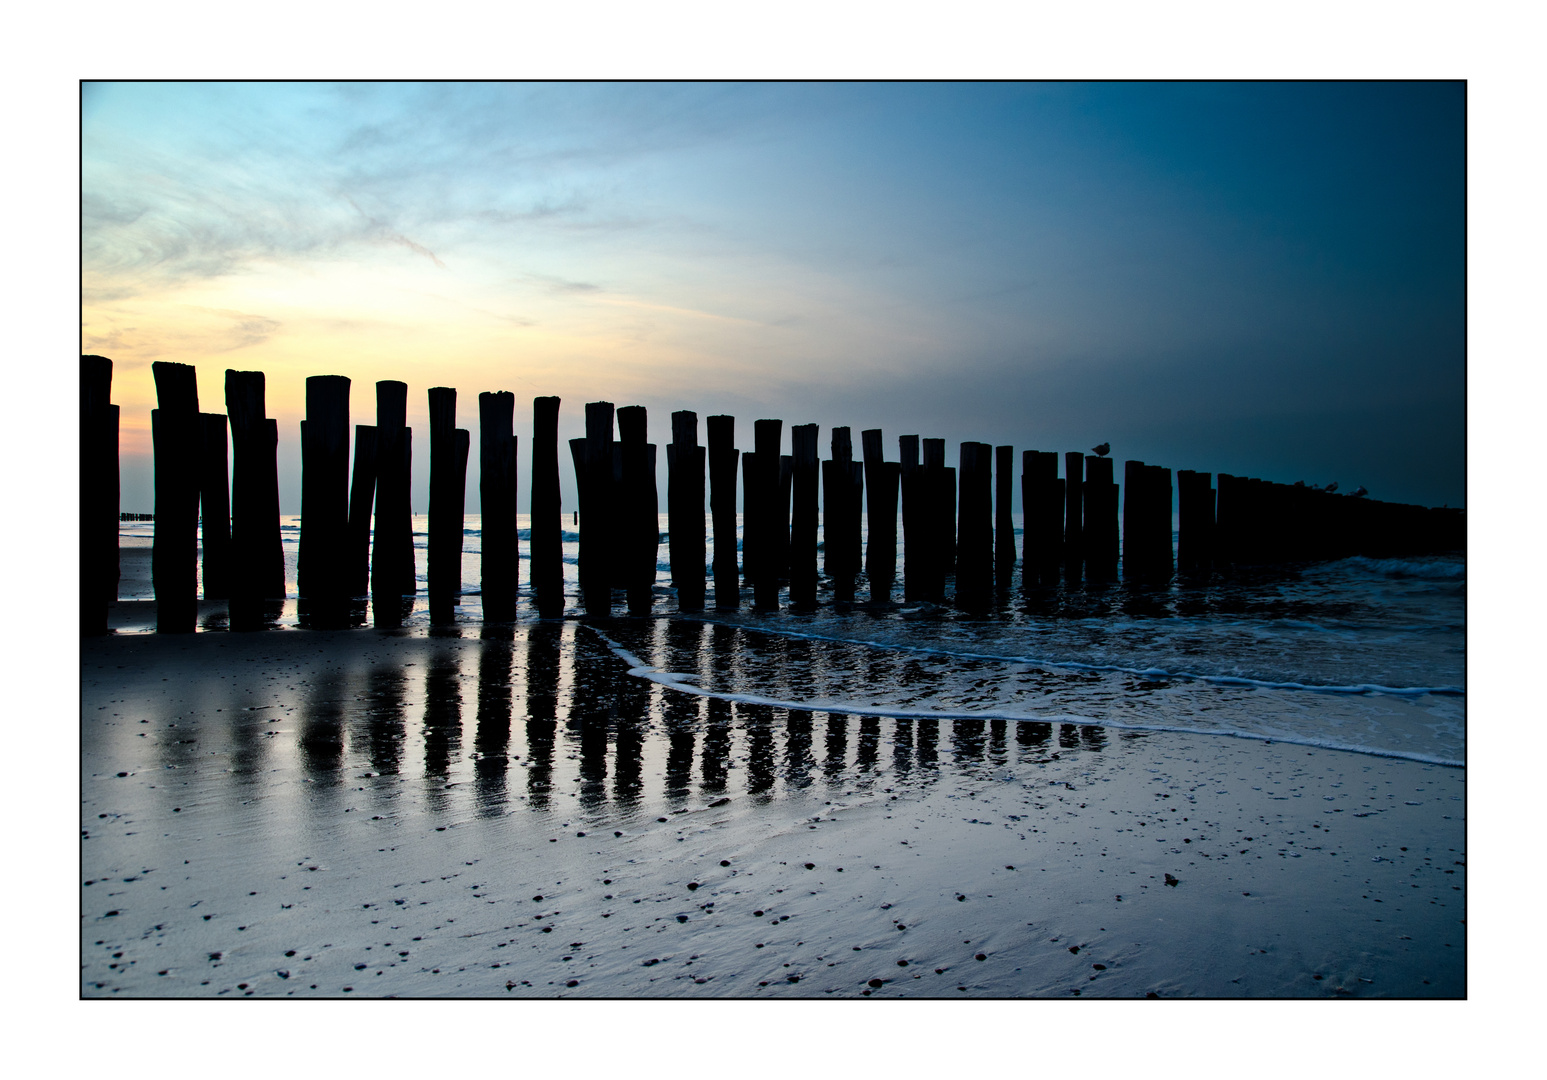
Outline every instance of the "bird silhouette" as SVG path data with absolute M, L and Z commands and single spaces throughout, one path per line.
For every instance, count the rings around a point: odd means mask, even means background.
M 1093 448 L 1093 452 L 1100 457 L 1105 457 L 1110 451 L 1110 444 L 1104 441 L 1103 443 Z
M 1361 485 L 1352 492 L 1350 493 L 1351 497 L 1358 498 L 1366 496 L 1368 493 L 1367 489 Z
M 1338 482 L 1334 481 L 1327 485 L 1323 490 L 1328 493 L 1335 493 L 1338 489 Z

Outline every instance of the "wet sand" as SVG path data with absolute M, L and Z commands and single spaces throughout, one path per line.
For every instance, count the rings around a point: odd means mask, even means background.
M 637 677 L 602 636 L 575 621 L 451 636 L 370 630 L 112 636 L 81 643 L 81 994 L 85 997 L 560 997 L 653 998 L 1461 997 L 1466 995 L 1465 769 L 1248 739 L 973 719 L 930 720 L 808 712 L 693 695 Z M 681 623 L 616 620 L 607 636 L 646 661 Z

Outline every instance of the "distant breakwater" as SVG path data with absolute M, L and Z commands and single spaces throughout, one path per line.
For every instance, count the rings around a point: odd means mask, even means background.
M 1010 588 L 1017 565 L 1026 590 L 1072 581 L 1202 582 L 1237 569 L 1355 556 L 1402 557 L 1462 550 L 1465 543 L 1465 511 L 1391 503 L 1316 488 L 1125 461 L 1120 485 L 1106 454 L 1063 453 L 1029 450 L 1021 454 L 1022 535 L 1018 546 L 1011 517 L 1015 448 L 963 441 L 955 467 L 946 464 L 946 440 L 903 434 L 897 461 L 886 461 L 882 429 L 864 429 L 857 460 L 849 427 L 831 429 L 828 459 L 820 459 L 817 424 L 791 426 L 791 454 L 781 454 L 783 420 L 756 419 L 751 450 L 736 449 L 734 416 L 707 416 L 707 446 L 699 443 L 697 413 L 677 410 L 666 449 L 669 564 L 678 611 L 737 608 L 744 583 L 757 610 L 812 610 L 823 577 L 836 602 L 859 602 L 927 601 L 982 612 Z M 153 362 L 158 407 L 152 411 L 155 513 L 122 514 L 119 507 L 119 407 L 110 403 L 112 360 L 86 354 L 81 369 L 81 621 L 83 634 L 104 633 L 118 586 L 118 525 L 121 520 L 154 521 L 152 570 L 157 632 L 193 632 L 202 570 L 203 598 L 228 600 L 232 630 L 260 629 L 268 606 L 285 594 L 277 470 L 278 422 L 266 417 L 264 373 L 225 370 L 225 413 L 200 413 L 193 365 Z M 369 594 L 376 626 L 399 626 L 416 595 L 410 501 L 413 432 L 406 424 L 407 384 L 378 381 L 376 425 L 354 425 L 351 469 L 348 378 L 323 374 L 306 380 L 298 586 L 306 626 L 348 626 L 350 605 Z M 649 442 L 646 408 L 593 401 L 585 406 L 585 436 L 568 442 L 579 498 L 579 600 L 587 617 L 608 617 L 621 590 L 629 614 L 647 614 L 660 601 L 653 591 L 660 542 L 656 444 Z M 484 620 L 508 623 L 518 611 L 517 449 L 512 392 L 478 395 Z M 470 432 L 456 426 L 456 389 L 430 387 L 428 595 L 432 625 L 452 622 L 459 588 Z M 540 618 L 564 612 L 557 397 L 536 397 L 530 448 L 530 598 Z M 742 538 L 738 554 L 736 519 L 738 473 L 742 492 Z M 706 493 L 714 543 L 706 539 Z

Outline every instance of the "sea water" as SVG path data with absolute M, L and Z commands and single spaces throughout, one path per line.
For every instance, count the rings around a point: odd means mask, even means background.
M 803 709 L 899 717 L 969 718 L 1205 733 L 1303 744 L 1459 766 L 1465 762 L 1465 561 L 1455 556 L 1379 560 L 1359 557 L 1163 585 L 1075 582 L 1023 590 L 1017 577 L 988 612 L 970 615 L 947 605 L 902 601 L 901 558 L 890 604 L 835 604 L 825 577 L 819 580 L 818 611 L 753 612 L 748 588 L 738 610 L 678 616 L 671 581 L 666 515 L 661 516 L 654 614 L 719 626 L 713 649 L 683 650 L 665 635 L 641 635 L 617 594 L 617 628 L 597 631 L 638 675 L 685 693 Z M 480 623 L 481 532 L 478 514 L 465 518 L 458 623 Z M 299 517 L 281 518 L 288 600 L 274 625 L 295 628 Z M 427 628 L 427 515 L 415 515 L 413 525 L 419 596 L 404 624 Z M 567 514 L 562 532 L 566 614 L 580 614 L 577 533 Z M 521 515 L 518 618 L 532 620 L 529 517 Z M 149 547 L 154 524 L 134 521 L 120 527 L 124 548 Z M 218 612 L 203 619 L 201 629 L 223 630 L 225 621 Z M 869 596 L 862 574 L 857 595 Z

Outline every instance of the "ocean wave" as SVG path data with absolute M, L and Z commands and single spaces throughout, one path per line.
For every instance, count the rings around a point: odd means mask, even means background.
M 1417 560 L 1389 559 L 1376 559 L 1363 556 L 1354 556 L 1331 564 L 1333 568 L 1342 567 L 1394 578 L 1413 578 L 1431 580 L 1456 580 L 1465 578 L 1466 562 L 1449 559 Z

